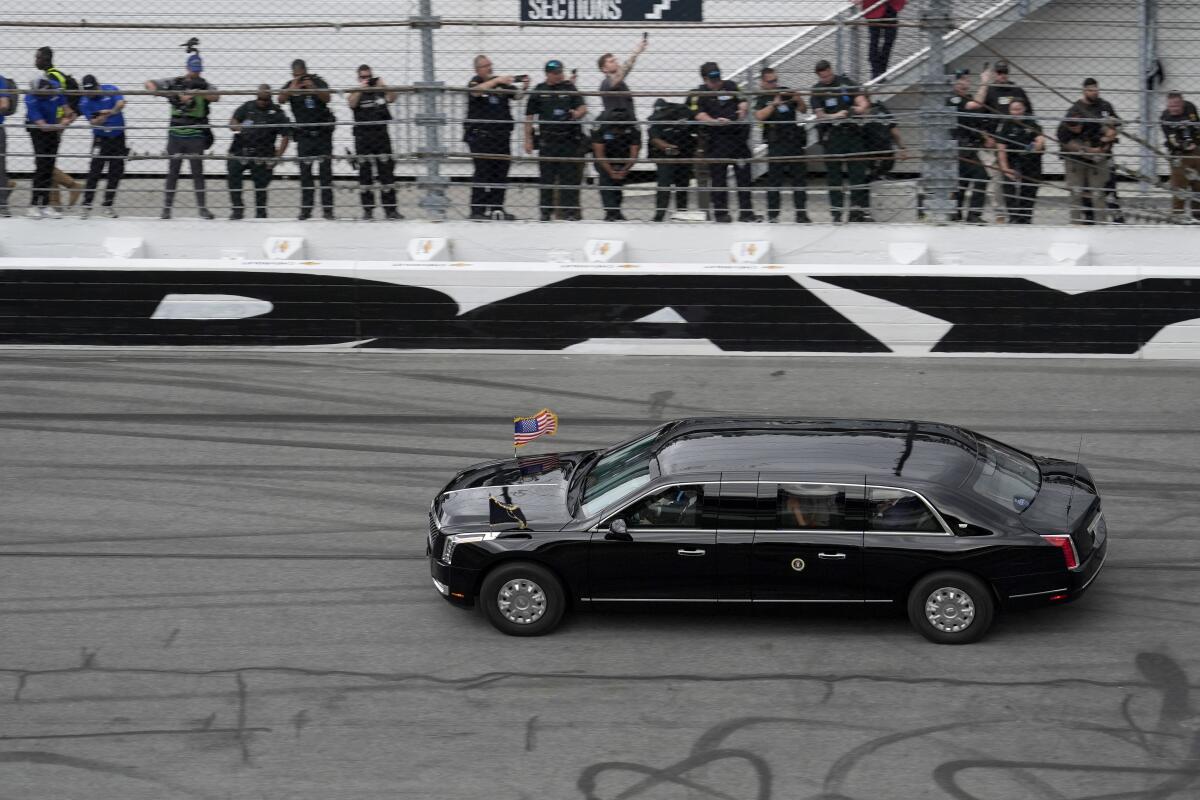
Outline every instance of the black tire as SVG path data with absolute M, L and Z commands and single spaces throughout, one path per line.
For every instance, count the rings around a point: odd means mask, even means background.
M 990 589 L 979 579 L 966 573 L 945 571 L 931 574 L 918 581 L 909 594 L 907 605 L 909 619 L 918 632 L 931 641 L 940 644 L 965 644 L 974 642 L 983 637 L 993 623 L 995 607 Z M 938 598 L 942 601 L 938 606 L 930 607 Z
M 534 636 L 547 634 L 559 625 L 566 607 L 566 597 L 561 583 L 552 571 L 538 564 L 527 562 L 513 562 L 500 565 L 486 575 L 480 589 L 479 602 L 486 617 L 502 633 L 517 636 Z

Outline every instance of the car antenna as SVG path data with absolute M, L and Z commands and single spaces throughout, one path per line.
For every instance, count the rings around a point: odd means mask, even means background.
M 1081 455 L 1083 436 L 1081 433 L 1077 450 L 1077 455 L 1072 477 L 1071 487 L 1066 508 L 1066 530 L 1069 534 L 1070 528 L 1070 513 L 1078 472 L 1079 462 Z

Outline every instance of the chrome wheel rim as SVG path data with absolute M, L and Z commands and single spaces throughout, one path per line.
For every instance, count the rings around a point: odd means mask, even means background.
M 939 631 L 949 633 L 961 632 L 970 626 L 975 618 L 975 605 L 969 594 L 957 587 L 942 587 L 929 594 L 925 604 L 926 617 L 931 625 Z
M 520 578 L 508 581 L 500 588 L 497 598 L 498 608 L 507 621 L 520 625 L 527 625 L 537 621 L 545 614 L 547 603 L 545 593 L 538 584 L 528 579 Z

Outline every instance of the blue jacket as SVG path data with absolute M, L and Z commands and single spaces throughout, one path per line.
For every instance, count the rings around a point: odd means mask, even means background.
M 79 110 L 81 115 L 89 120 L 99 112 L 111 109 L 124 99 L 120 92 L 119 87 L 109 84 L 100 84 L 98 89 L 112 93 L 107 95 L 85 96 L 81 99 Z M 92 130 L 94 135 L 99 138 L 117 137 L 124 134 L 125 124 L 123 113 L 118 113 L 108 117 L 104 125 L 99 127 L 93 125 Z
M 0 74 L 0 96 L 8 97 L 9 103 L 9 107 L 7 111 L 0 111 L 0 125 L 2 125 L 5 117 L 16 112 L 19 101 L 19 96 L 15 89 L 15 84 L 10 85 L 9 81 L 4 75 Z
M 68 104 L 66 98 L 62 93 L 47 95 L 36 95 L 28 92 L 25 96 L 27 124 L 32 125 L 42 120 L 49 124 L 57 124 L 59 117 L 59 110 Z M 57 80 L 44 76 L 34 79 L 33 85 L 34 89 L 63 89 Z

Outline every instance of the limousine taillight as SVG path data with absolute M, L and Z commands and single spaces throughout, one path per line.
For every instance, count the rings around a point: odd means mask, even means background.
M 1042 535 L 1042 538 L 1060 549 L 1063 555 L 1067 569 L 1075 569 L 1079 566 L 1079 562 L 1073 541 L 1069 535 L 1061 534 L 1063 535 Z

